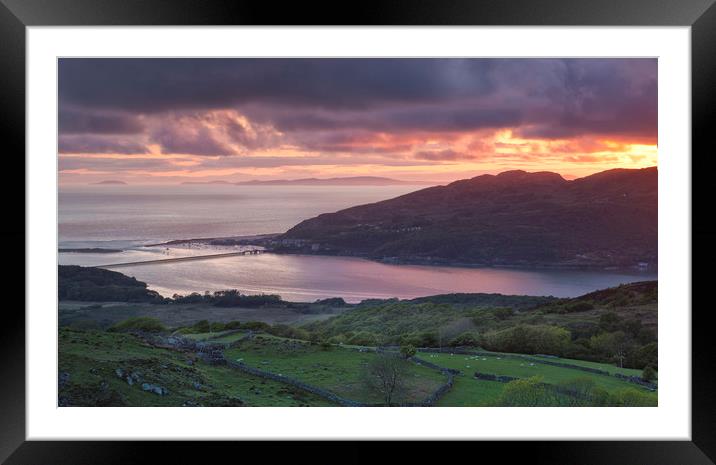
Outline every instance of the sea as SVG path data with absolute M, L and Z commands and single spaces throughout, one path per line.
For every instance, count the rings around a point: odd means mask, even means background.
M 123 250 L 111 253 L 58 253 L 58 264 L 98 266 L 239 251 L 241 247 L 209 246 L 145 247 L 170 240 L 246 236 L 284 232 L 304 219 L 358 205 L 380 201 L 421 189 L 426 186 L 250 186 L 197 184 L 164 186 L 112 185 L 62 186 L 58 194 L 58 247 L 73 249 L 99 248 Z M 475 292 L 566 297 L 574 297 L 596 290 L 631 282 L 656 279 L 656 274 L 651 272 L 548 270 L 402 265 L 382 263 L 358 258 L 308 255 L 285 255 L 267 253 L 258 255 L 231 256 L 201 260 L 167 262 L 123 267 L 116 270 L 145 282 L 163 296 L 232 289 L 251 294 L 270 293 L 291 301 L 310 301 L 332 297 L 342 297 L 349 303 L 371 298 L 411 298 L 455 292 Z

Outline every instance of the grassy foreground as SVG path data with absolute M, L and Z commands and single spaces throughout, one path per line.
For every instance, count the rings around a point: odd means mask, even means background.
M 59 334 L 59 368 L 60 378 L 59 397 L 60 405 L 81 406 L 323 406 L 332 404 L 318 397 L 276 382 L 256 377 L 223 366 L 211 366 L 190 355 L 149 346 L 133 335 L 92 331 L 80 331 L 62 328 Z M 141 389 L 143 382 L 166 389 L 167 394 L 163 395 Z M 139 379 L 130 385 L 126 378 L 126 374 L 136 373 Z M 117 372 L 118 368 L 125 377 L 121 379 Z
M 62 328 L 59 334 L 59 404 L 70 406 L 337 406 L 333 402 L 284 383 L 258 377 L 225 365 L 209 365 L 192 353 L 152 346 L 132 334 Z M 437 402 L 436 406 L 499 406 L 524 404 L 524 391 L 516 397 L 512 383 L 475 379 L 474 372 L 536 380 L 548 387 L 587 383 L 605 398 L 606 405 L 657 405 L 656 393 L 615 377 L 532 362 L 536 357 L 494 354 L 484 356 L 418 352 L 415 357 L 441 367 L 459 370 L 451 389 Z M 244 340 L 245 332 L 230 333 L 192 334 L 193 339 L 225 343 L 225 358 L 325 389 L 342 397 L 367 404 L 381 404 L 381 395 L 365 383 L 365 368 L 377 355 L 372 349 L 322 345 L 260 333 Z M 404 387 L 397 402 L 420 402 L 446 382 L 446 373 L 405 360 Z M 560 394 L 547 400 L 534 400 L 552 405 L 573 405 Z M 620 371 L 609 365 L 587 362 L 593 368 Z

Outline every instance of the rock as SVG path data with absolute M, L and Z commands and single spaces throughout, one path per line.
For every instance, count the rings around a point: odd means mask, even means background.
M 124 371 L 120 368 L 116 368 L 115 370 L 115 374 L 116 374 L 118 378 L 124 378 Z
M 142 387 L 143 390 L 148 392 L 152 392 L 158 395 L 163 396 L 168 395 L 168 391 L 164 388 L 160 386 L 148 383 L 144 383 L 143 382 Z
M 198 390 L 202 390 L 202 384 L 198 382 L 194 382 L 193 385 L 194 389 Z
M 200 405 L 195 401 L 191 400 L 190 400 L 186 400 L 182 405 L 182 406 L 187 407 L 196 407 Z
M 68 372 L 60 372 L 58 378 L 58 385 L 61 390 L 67 383 L 69 381 L 70 375 Z

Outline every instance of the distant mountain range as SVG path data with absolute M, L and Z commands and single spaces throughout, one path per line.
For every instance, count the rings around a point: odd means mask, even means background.
M 458 264 L 561 267 L 626 267 L 655 268 L 657 261 L 657 167 L 633 170 L 616 169 L 569 181 L 552 172 L 507 171 L 496 175 L 484 175 L 424 189 L 381 202 L 354 207 L 305 220 L 274 240 L 272 245 L 277 251 L 359 256 L 390 261 L 436 264 Z
M 213 181 L 189 181 L 183 182 L 180 184 L 185 185 L 205 185 L 209 184 L 230 185 L 235 184 L 228 181 L 220 180 L 215 180 Z
M 313 178 L 291 179 L 285 180 L 281 179 L 271 180 L 256 180 L 236 182 L 232 182 L 223 180 L 205 181 L 188 181 L 180 183 L 183 185 L 222 185 L 259 186 L 263 185 L 276 186 L 339 186 L 352 185 L 377 186 L 400 185 L 435 185 L 436 183 L 424 181 L 406 181 L 393 179 L 384 177 L 368 176 L 357 176 L 355 177 Z
M 92 184 L 99 185 L 127 185 L 127 183 L 123 181 L 115 180 L 105 180 L 98 182 Z
M 357 176 L 355 177 L 338 177 L 321 179 L 317 178 L 311 178 L 284 180 L 268 180 L 262 181 L 256 180 L 240 182 L 235 183 L 238 185 L 343 185 L 369 185 L 373 186 L 390 185 L 435 185 L 433 183 L 422 181 L 406 181 L 393 179 L 384 177 L 368 176 Z

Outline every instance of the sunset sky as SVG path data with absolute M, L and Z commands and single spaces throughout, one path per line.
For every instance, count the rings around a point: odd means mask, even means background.
M 59 164 L 61 184 L 85 184 L 110 179 L 136 184 L 171 183 L 186 181 L 277 179 L 371 175 L 400 179 L 443 182 L 512 169 L 557 171 L 569 179 L 612 168 L 636 168 L 657 165 L 657 59 L 66 59 L 59 59 Z

